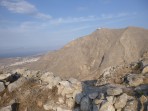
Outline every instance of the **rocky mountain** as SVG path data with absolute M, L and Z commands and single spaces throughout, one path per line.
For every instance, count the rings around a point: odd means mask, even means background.
M 73 41 L 68 44 L 61 49 L 57 51 L 51 52 L 42 56 L 28 58 L 6 59 L 7 63 L 1 58 L 1 67 L 2 65 L 0 72 L 0 111 L 148 111 L 148 43 L 148 30 L 140 28 L 133 27 L 129 27 L 124 29 L 105 29 L 107 28 L 98 29 L 91 34 Z
M 81 80 L 92 79 L 98 77 L 100 73 L 102 73 L 105 68 L 122 64 L 130 63 L 134 61 L 140 60 L 140 59 L 148 50 L 148 30 L 146 29 L 135 27 L 126 27 L 128 28 L 120 29 L 112 29 L 104 28 L 98 29 L 89 35 L 79 38 L 71 42 L 66 45 L 61 49 L 57 51 L 51 52 L 41 57 L 39 61 L 32 63 L 34 64 L 28 64 L 24 67 L 28 67 L 30 69 L 47 71 L 51 71 L 52 72 L 58 76 L 60 76 L 64 78 L 74 77 Z

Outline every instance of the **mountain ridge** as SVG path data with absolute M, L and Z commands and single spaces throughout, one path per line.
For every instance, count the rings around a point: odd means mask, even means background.
M 113 66 L 119 65 L 125 63 L 130 63 L 136 61 L 140 59 L 144 53 L 148 51 L 148 30 L 146 29 L 135 27 L 131 27 L 130 25 L 130 27 L 119 29 L 112 29 L 106 28 L 96 29 L 95 31 L 88 35 L 84 36 L 72 41 L 59 50 L 52 52 L 50 52 L 40 57 L 38 61 L 28 64 L 22 66 L 22 67 L 26 67 L 29 69 L 46 71 L 50 71 L 57 75 L 62 77 L 66 79 L 70 77 L 73 77 L 81 80 L 92 79 L 98 77 L 103 70 L 108 67 Z

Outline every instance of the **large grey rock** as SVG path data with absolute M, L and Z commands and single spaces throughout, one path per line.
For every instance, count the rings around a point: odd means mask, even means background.
M 90 111 L 91 109 L 90 110 L 91 106 L 91 105 L 89 97 L 85 96 L 86 97 L 83 97 L 81 101 L 80 106 L 81 111 Z
M 98 92 L 94 92 L 94 93 L 89 94 L 89 98 L 91 99 L 95 99 L 98 95 Z
M 102 104 L 99 111 L 115 111 L 115 109 L 111 103 L 109 102 L 104 102 L 106 103 Z
M 22 86 L 26 81 L 27 83 L 27 78 L 23 77 L 20 78 L 16 81 L 8 85 L 8 91 L 11 92 Z
M 126 104 L 126 105 L 123 110 L 124 111 L 137 111 L 138 104 L 137 100 L 133 99 L 135 100 L 129 100 Z
M 82 97 L 83 99 L 84 94 L 82 93 L 77 93 L 75 97 L 74 97 L 77 104 L 80 104 Z
M 0 92 L 4 91 L 5 87 L 3 82 L 0 82 Z
M 120 95 L 123 91 L 121 88 L 115 87 L 116 88 L 111 88 L 107 89 L 107 95 L 112 95 L 112 96 L 116 95 Z
M 116 98 L 116 101 L 114 105 L 116 109 L 123 109 L 121 108 L 125 107 L 128 97 L 129 96 L 125 93 Z
M 93 104 L 93 108 L 92 111 L 99 111 L 100 107 L 100 105 Z

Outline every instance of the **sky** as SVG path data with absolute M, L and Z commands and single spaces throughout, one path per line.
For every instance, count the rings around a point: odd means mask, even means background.
M 0 0 L 0 57 L 5 55 L 9 55 L 14 54 L 31 52 L 31 53 L 44 51 L 51 50 L 55 50 L 60 48 L 66 44 L 70 41 L 82 36 L 92 33 L 95 29 L 100 27 L 115 28 L 124 28 L 130 26 L 135 26 L 139 27 L 148 28 L 148 0 Z

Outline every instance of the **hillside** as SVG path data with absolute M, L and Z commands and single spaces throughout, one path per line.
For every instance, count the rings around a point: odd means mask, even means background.
M 82 37 L 71 42 L 66 45 L 61 49 L 57 51 L 48 53 L 41 57 L 41 59 L 36 62 L 32 64 L 28 64 L 25 66 L 32 69 L 39 70 L 50 71 L 57 75 L 59 75 L 64 78 L 74 77 L 82 80 L 91 79 L 95 77 L 97 74 L 97 76 L 107 67 L 119 65 L 125 63 L 130 63 L 139 60 L 142 56 L 142 55 L 148 51 L 148 30 L 146 29 L 134 27 L 126 27 L 128 28 L 120 29 L 108 29 L 106 28 L 98 29 L 89 35 Z
M 116 66 L 122 64 L 129 64 L 136 61 L 144 59 L 144 63 L 148 64 L 148 59 L 143 56 L 148 54 L 148 30 L 146 29 L 135 27 L 126 27 L 128 28 L 118 29 L 111 29 L 105 28 L 97 29 L 92 33 L 86 36 L 78 38 L 78 39 L 72 41 L 59 50 L 47 53 L 43 55 L 41 55 L 39 60 L 33 62 L 25 63 L 13 66 L 10 67 L 11 64 L 17 64 L 15 63 L 17 62 L 12 62 L 9 64 L 4 65 L 9 67 L 5 70 L 12 69 L 13 69 L 25 67 L 28 69 L 35 70 L 40 70 L 44 72 L 47 71 L 53 72 L 56 76 L 60 76 L 64 79 L 68 79 L 69 77 L 73 77 L 78 79 L 80 80 L 97 79 L 100 75 L 105 69 L 110 67 L 111 66 Z M 24 62 L 20 60 L 19 60 L 19 62 Z M 4 63 L 6 62 L 1 62 Z

